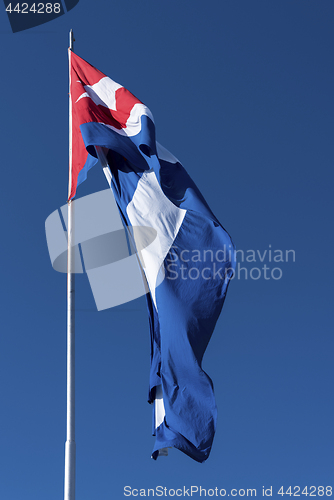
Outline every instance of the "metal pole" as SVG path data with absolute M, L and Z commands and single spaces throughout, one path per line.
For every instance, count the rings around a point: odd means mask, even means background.
M 68 257 L 67 280 L 67 431 L 65 447 L 65 468 L 64 491 L 64 500 L 75 500 L 75 470 L 76 456 L 75 433 L 75 268 L 74 251 L 75 247 L 74 230 L 74 205 L 71 199 L 68 203 L 68 225 L 67 229 L 68 235 Z M 69 93 L 69 193 L 70 193 L 72 173 L 72 114 L 71 87 Z M 71 52 L 73 49 L 73 30 L 70 31 L 69 58 L 69 70 L 70 88 L 71 86 Z
M 98 146 L 95 146 L 95 148 L 98 158 L 103 169 L 109 166 L 107 160 L 106 155 L 102 147 Z

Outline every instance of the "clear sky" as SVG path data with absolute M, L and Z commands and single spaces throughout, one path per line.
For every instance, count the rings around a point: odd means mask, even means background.
M 150 108 L 155 118 L 158 141 L 177 156 L 197 184 L 215 214 L 236 242 L 241 270 L 231 284 L 224 308 L 202 364 L 213 380 L 218 408 L 218 425 L 211 455 L 206 463 L 198 464 L 177 450 L 155 462 L 149 457 L 155 440 L 151 435 L 151 408 L 147 403 L 150 343 L 145 298 L 97 313 L 86 275 L 77 278 L 76 326 L 77 428 L 77 500 L 122 500 L 124 488 L 179 488 L 195 486 L 211 489 L 257 489 L 257 496 L 262 496 L 262 487 L 273 487 L 273 498 L 288 498 L 277 494 L 279 488 L 314 486 L 334 486 L 333 247 L 333 0 L 225 0 L 153 2 L 149 0 L 118 2 L 81 0 L 73 10 L 47 24 L 13 35 L 4 8 L 0 17 L 1 63 L 1 145 L 2 155 L 1 202 L 2 207 L 0 376 L 1 398 L 0 427 L 0 498 L 6 500 L 57 500 L 63 496 L 66 395 L 66 276 L 52 270 L 46 244 L 44 225 L 47 217 L 66 202 L 68 175 L 68 31 L 73 27 L 76 53 L 126 87 Z M 78 191 L 79 197 L 108 187 L 98 164 Z M 284 262 L 273 262 L 274 250 L 282 250 Z M 247 250 L 255 250 L 255 262 L 246 262 Z

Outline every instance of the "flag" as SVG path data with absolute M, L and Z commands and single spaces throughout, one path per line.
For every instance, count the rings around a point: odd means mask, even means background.
M 220 314 L 235 265 L 235 249 L 231 238 L 213 214 L 197 187 L 177 158 L 156 142 L 154 121 L 150 110 L 128 91 L 75 54 L 70 52 L 72 116 L 72 168 L 70 180 L 70 199 L 75 195 L 77 185 L 85 179 L 88 171 L 97 159 L 96 147 L 104 148 L 108 167 L 104 169 L 124 223 L 131 231 L 133 242 L 139 254 L 144 276 L 150 292 L 146 295 L 151 339 L 151 363 L 148 401 L 153 404 L 153 433 L 156 437 L 152 458 L 164 455 L 169 447 L 175 447 L 199 462 L 205 461 L 209 456 L 216 427 L 217 412 L 212 381 L 202 368 L 202 359 Z M 152 228 L 156 233 L 155 241 L 145 242 L 145 232 L 137 228 Z

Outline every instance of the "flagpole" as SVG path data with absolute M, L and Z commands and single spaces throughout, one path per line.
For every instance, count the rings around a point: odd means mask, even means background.
M 67 229 L 68 235 L 68 256 L 67 279 L 67 423 L 66 430 L 65 459 L 64 500 L 75 500 L 75 473 L 76 455 L 75 432 L 75 280 L 74 243 L 74 205 L 72 200 L 68 201 L 68 225 Z M 72 173 L 72 113 L 71 90 L 71 53 L 73 49 L 73 32 L 71 28 L 69 36 L 69 138 L 69 194 L 70 196 Z

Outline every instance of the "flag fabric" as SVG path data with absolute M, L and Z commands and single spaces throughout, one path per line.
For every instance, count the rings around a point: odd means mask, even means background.
M 132 236 L 150 292 L 146 294 L 151 338 L 151 364 L 149 386 L 149 402 L 154 404 L 153 433 L 156 437 L 152 457 L 156 458 L 170 447 L 175 447 L 199 462 L 205 461 L 210 453 L 216 426 L 217 412 L 212 381 L 202 368 L 202 359 L 220 314 L 235 265 L 235 247 L 229 235 L 215 217 L 198 189 L 179 161 L 156 141 L 154 120 L 150 110 L 128 91 L 75 54 L 70 52 L 72 116 L 73 129 L 72 142 L 73 157 L 70 184 L 70 199 L 75 195 L 77 185 L 86 178 L 88 169 L 97 161 L 96 146 L 104 148 L 109 167 L 105 171 L 125 225 L 133 229 Z M 137 231 L 141 227 L 154 229 L 157 237 L 147 245 L 144 232 Z

